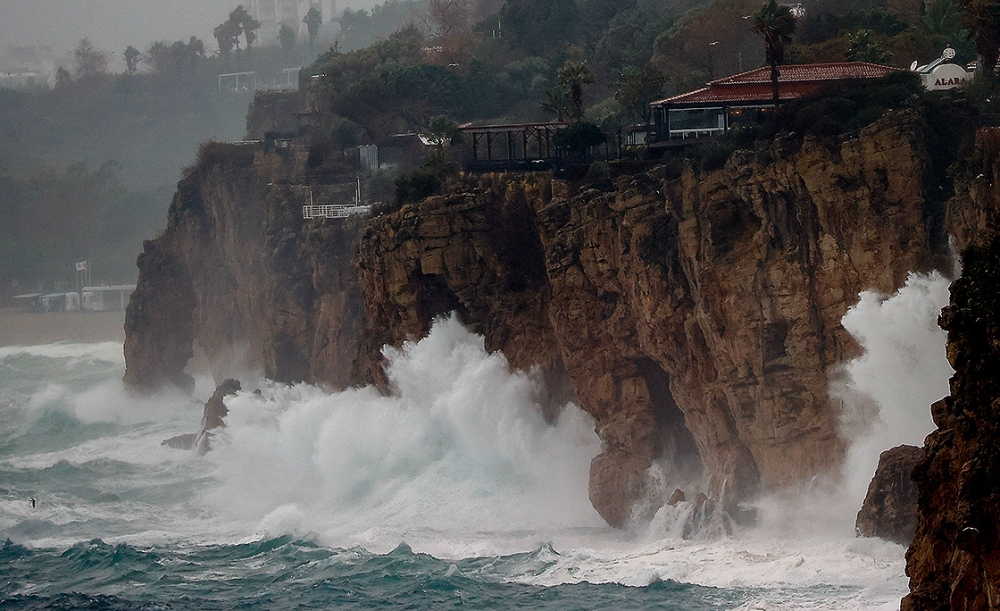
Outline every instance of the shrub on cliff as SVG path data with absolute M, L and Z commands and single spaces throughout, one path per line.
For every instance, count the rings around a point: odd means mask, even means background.
M 440 191 L 448 178 L 457 174 L 458 170 L 457 164 L 445 161 L 437 156 L 432 156 L 420 166 L 411 172 L 400 177 L 395 182 L 396 205 L 393 210 L 397 209 L 406 203 L 417 202 Z

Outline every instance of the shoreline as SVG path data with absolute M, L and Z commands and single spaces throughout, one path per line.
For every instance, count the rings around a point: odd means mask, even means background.
M 58 342 L 93 343 L 114 341 L 123 344 L 125 336 L 123 327 L 125 312 L 121 310 L 100 312 L 51 312 L 43 313 L 27 312 L 11 309 L 0 309 L 0 347 L 42 345 Z

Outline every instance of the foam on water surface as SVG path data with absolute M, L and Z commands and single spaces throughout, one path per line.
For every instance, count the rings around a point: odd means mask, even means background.
M 118 344 L 0 348 L 0 522 L 0 535 L 31 547 L 64 549 L 93 538 L 190 554 L 221 555 L 288 535 L 346 558 L 393 558 L 401 544 L 446 562 L 439 578 L 460 579 L 463 575 L 529 587 L 562 588 L 582 584 L 622 584 L 654 596 L 677 596 L 672 588 L 655 589 L 656 584 L 679 583 L 709 588 L 704 608 L 773 609 L 895 609 L 906 590 L 902 546 L 853 537 L 853 519 L 880 451 L 905 440 L 917 444 L 928 429 L 927 406 L 948 391 L 943 335 L 935 326 L 937 310 L 948 299 L 944 278 L 914 276 L 895 297 L 865 294 L 844 322 L 867 352 L 848 365 L 831 390 L 845 402 L 844 432 L 856 440 L 842 478 L 760 500 L 760 527 L 718 540 L 684 541 L 674 535 L 685 505 L 662 511 L 647 530 L 615 531 L 604 525 L 587 499 L 588 462 L 601 450 L 592 419 L 573 405 L 564 406 L 554 424 L 542 419 L 536 379 L 511 370 L 501 355 L 486 353 L 482 341 L 452 319 L 437 322 L 426 339 L 386 353 L 392 396 L 365 388 L 330 394 L 308 385 L 261 384 L 227 399 L 227 427 L 213 437 L 213 450 L 205 456 L 160 446 L 163 439 L 197 430 L 211 383 L 201 379 L 197 402 L 171 393 L 139 399 L 121 389 L 122 359 Z M 205 561 L 205 571 L 185 578 L 212 580 L 228 561 Z M 26 502 L 29 495 L 41 501 L 34 511 Z M 266 568 L 276 559 L 261 555 L 258 560 Z

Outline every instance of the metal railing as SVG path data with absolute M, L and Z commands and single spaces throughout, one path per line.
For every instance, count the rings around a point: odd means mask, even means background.
M 332 205 L 303 205 L 303 219 L 325 218 L 329 219 L 338 218 L 346 218 L 355 214 L 368 214 L 371 210 L 371 206 L 367 205 L 343 204 L 336 204 Z

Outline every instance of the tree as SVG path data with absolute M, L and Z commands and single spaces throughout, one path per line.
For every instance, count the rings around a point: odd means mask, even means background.
M 778 79 L 780 75 L 777 66 L 784 63 L 784 46 L 791 43 L 791 36 L 794 32 L 796 27 L 796 19 L 788 6 L 780 5 L 774 0 L 769 0 L 753 16 L 752 31 L 763 38 L 765 45 L 765 57 L 771 68 L 771 77 L 773 93 L 773 100 L 776 106 L 779 99 Z
M 141 55 L 139 51 L 133 46 L 129 45 L 123 55 L 126 65 L 126 73 L 129 75 L 134 75 L 137 70 L 137 65 Z
M 571 112 L 568 92 L 563 88 L 558 86 L 546 92 L 546 98 L 541 104 L 541 110 L 552 113 L 556 115 L 559 122 L 563 122 Z
M 650 103 L 660 98 L 666 79 L 663 74 L 648 64 L 640 68 L 631 65 L 624 69 L 614 85 L 616 89 L 614 96 L 622 111 L 633 123 L 638 120 L 649 124 L 651 112 Z
M 229 55 L 234 48 L 239 48 L 239 37 L 242 33 L 242 28 L 238 23 L 233 21 L 230 15 L 230 19 L 215 27 L 213 34 L 217 40 L 220 54 L 228 61 Z
M 445 38 L 451 35 L 460 33 L 466 29 L 469 23 L 472 8 L 469 0 L 427 0 L 425 8 L 419 17 L 433 38 Z
M 891 57 L 891 54 L 883 48 L 881 40 L 870 30 L 866 29 L 862 29 L 848 35 L 849 47 L 845 54 L 845 58 L 849 61 L 861 61 L 877 63 L 883 63 Z
M 296 33 L 292 28 L 285 24 L 282 24 L 279 30 L 278 36 L 281 48 L 287 54 L 291 52 L 294 49 L 296 41 Z
M 968 36 L 968 32 L 962 29 L 962 14 L 953 0 L 934 0 L 926 3 L 926 11 L 919 19 L 918 24 L 921 30 L 928 35 L 945 37 L 951 39 L 964 38 Z
M 436 148 L 436 155 L 443 158 L 443 151 L 445 144 L 455 145 L 461 141 L 461 132 L 457 124 L 447 116 L 443 115 L 439 115 L 432 118 L 429 122 L 425 131 L 424 135 Z
M 318 35 L 319 29 L 322 24 L 322 15 L 320 11 L 316 6 L 311 6 L 303 19 L 303 23 L 306 24 L 308 33 L 310 46 L 314 45 Z
M 971 38 L 975 40 L 980 65 L 979 73 L 990 81 L 996 80 L 995 70 L 1000 52 L 1000 0 L 957 0 L 963 11 L 963 22 Z
M 260 27 L 260 22 L 253 18 L 249 13 L 242 5 L 238 5 L 229 15 L 229 21 L 237 24 L 244 34 L 246 41 L 247 50 L 250 51 L 253 44 L 257 37 L 256 32 Z
M 74 52 L 75 60 L 75 70 L 77 78 L 82 79 L 91 78 L 105 73 L 108 65 L 108 56 L 102 51 L 95 48 L 89 40 L 85 38 L 79 44 Z
M 595 83 L 594 76 L 585 63 L 568 61 L 557 74 L 557 83 L 569 93 L 573 120 L 580 121 L 583 117 L 583 104 L 582 97 L 583 85 Z

